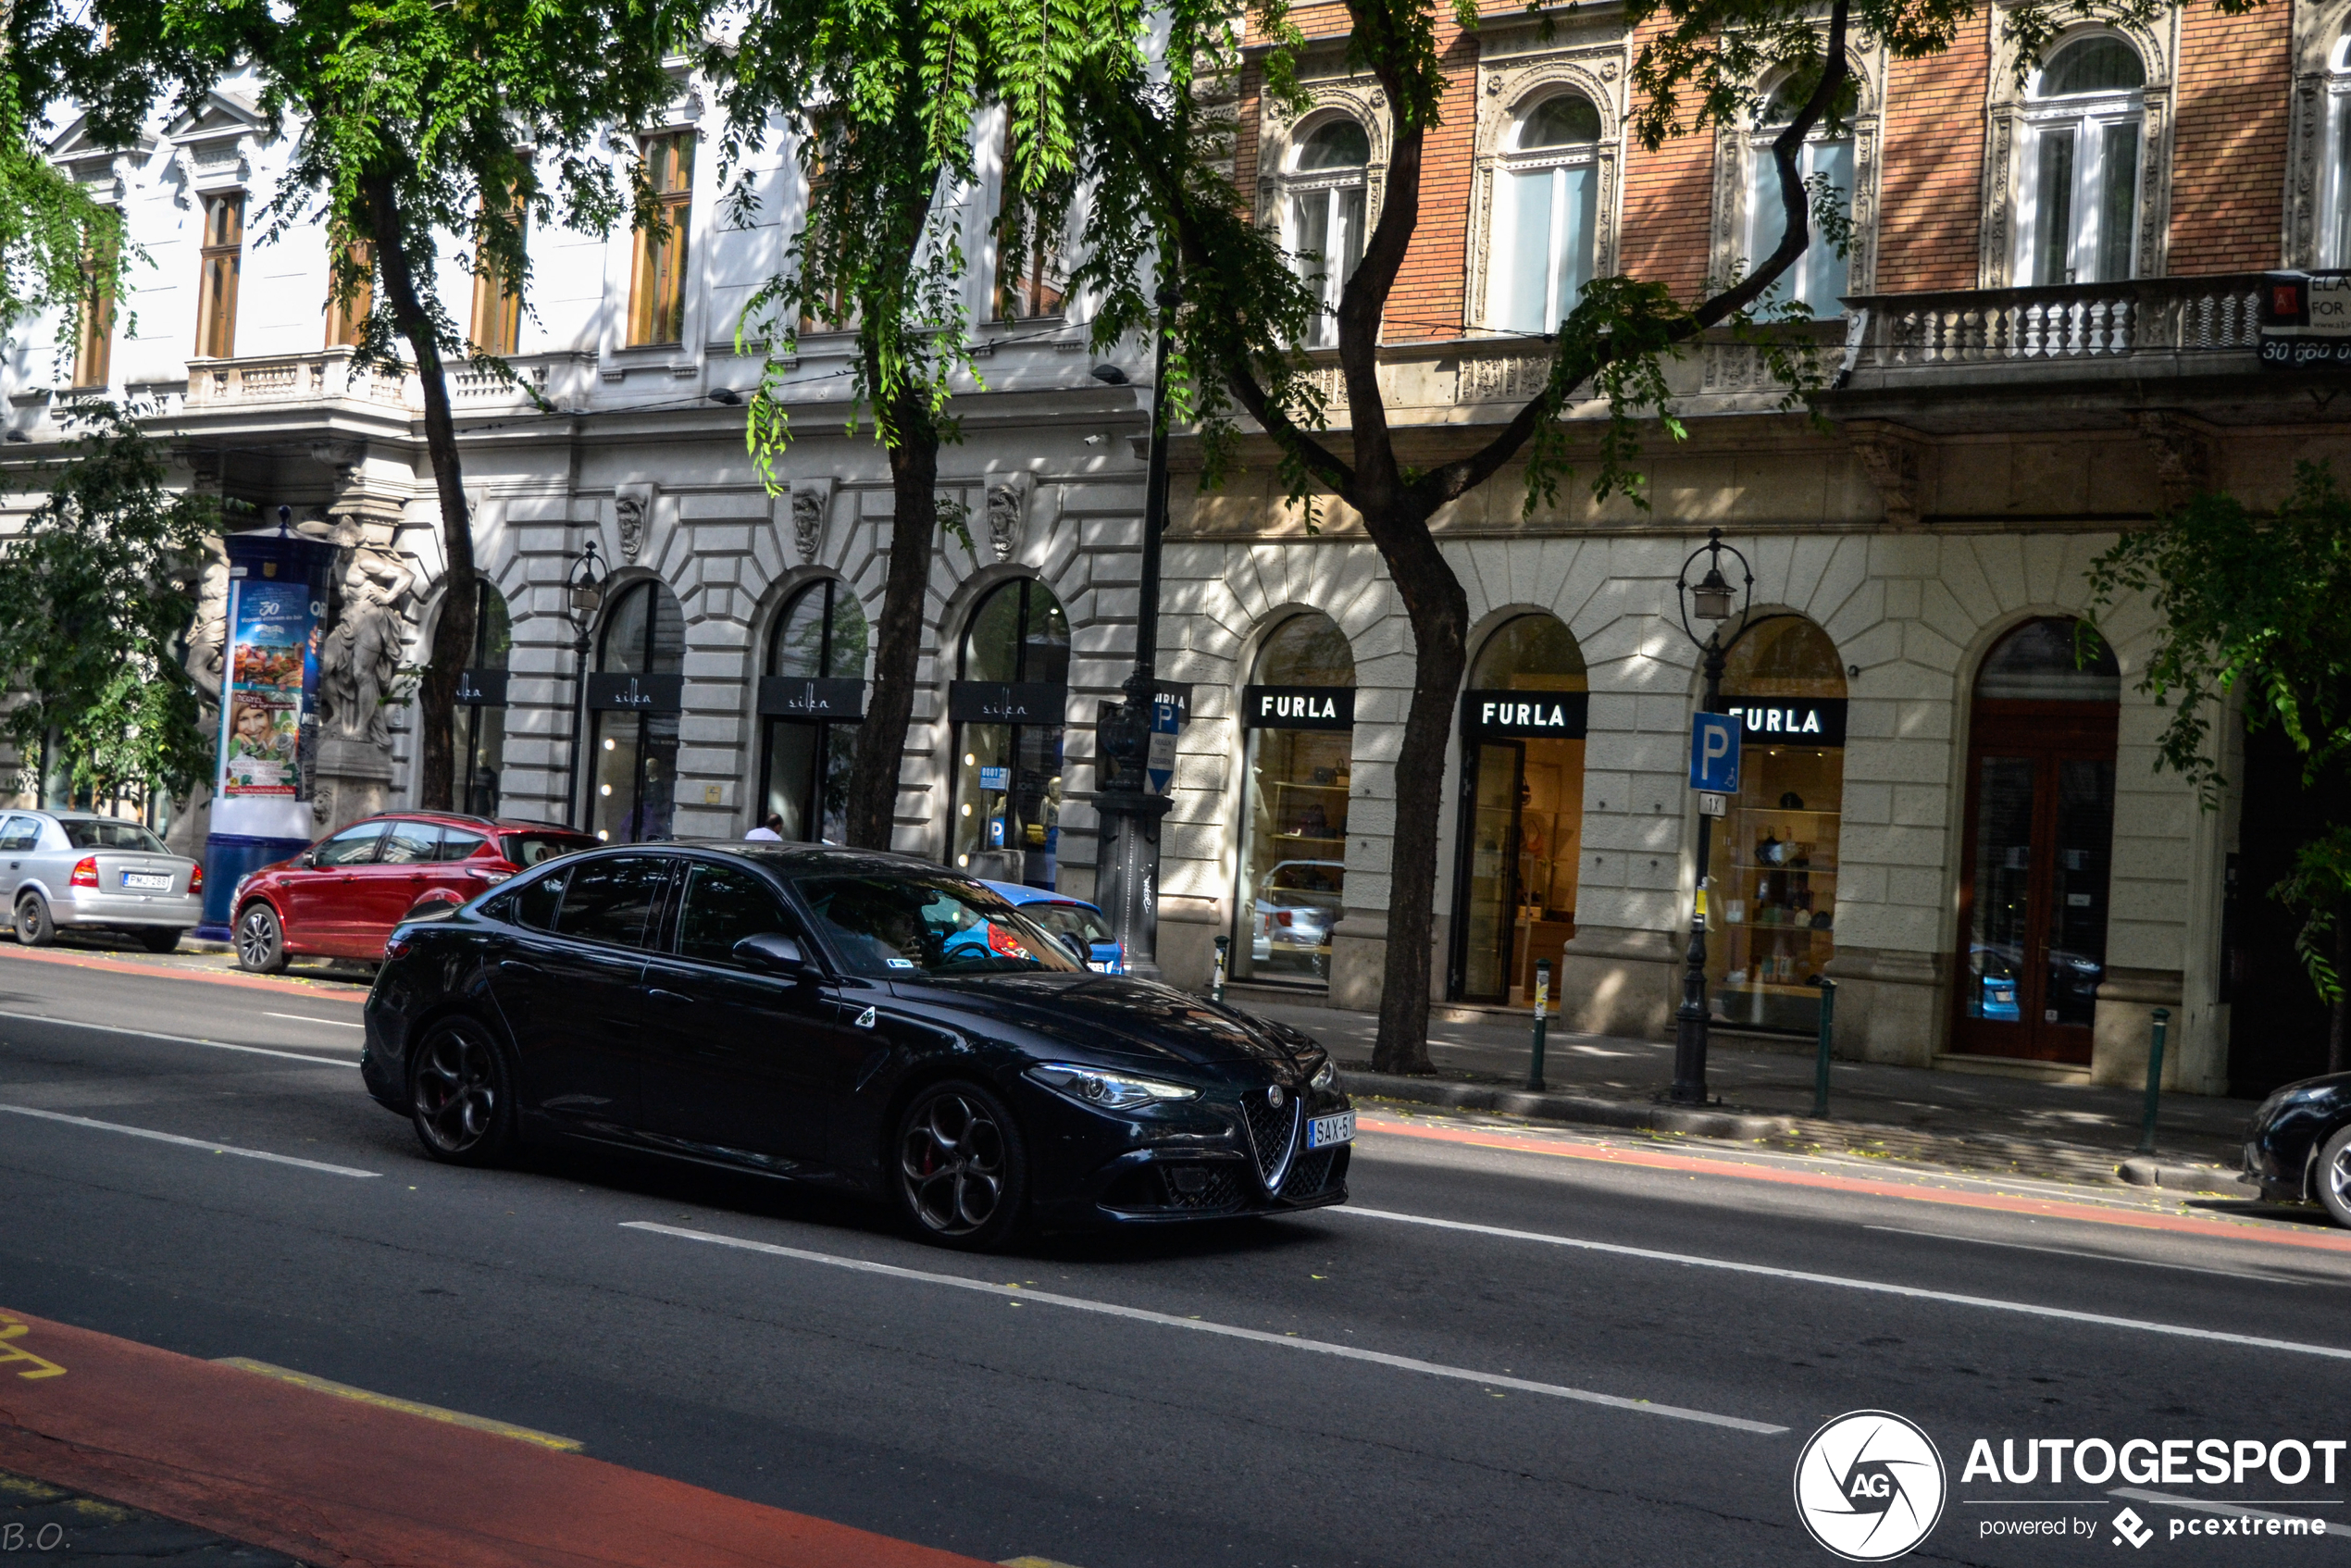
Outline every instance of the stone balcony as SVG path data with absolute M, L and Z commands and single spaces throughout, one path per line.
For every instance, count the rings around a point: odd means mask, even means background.
M 2048 380 L 2123 380 L 2257 372 L 2258 273 L 2056 286 L 1853 297 L 1847 387 L 1858 391 Z
M 352 348 L 335 347 L 299 354 L 191 360 L 187 365 L 185 405 L 189 412 L 207 412 L 294 404 L 347 401 L 388 410 L 408 410 L 418 406 L 409 376 L 355 367 Z

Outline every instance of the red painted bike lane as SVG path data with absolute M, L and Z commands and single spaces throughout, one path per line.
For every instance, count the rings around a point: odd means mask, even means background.
M 305 1388 L 289 1382 L 0 1309 L 0 1468 L 123 1503 L 312 1562 L 344 1568 L 425 1564 L 439 1568 L 987 1568 L 978 1561 L 766 1506 L 547 1447 Z

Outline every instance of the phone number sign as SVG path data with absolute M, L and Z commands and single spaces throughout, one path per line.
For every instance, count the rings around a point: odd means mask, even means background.
M 2291 369 L 2328 366 L 2351 367 L 2351 269 L 2322 272 L 2270 273 L 2264 276 L 2259 301 L 2259 359 L 2266 367 Z

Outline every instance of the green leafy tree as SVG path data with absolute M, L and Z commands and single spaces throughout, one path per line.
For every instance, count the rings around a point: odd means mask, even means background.
M 61 92 L 83 106 L 101 139 L 129 140 L 162 89 L 191 100 L 233 70 L 254 72 L 267 134 L 292 133 L 292 154 L 285 178 L 259 214 L 264 240 L 324 220 L 336 303 L 348 307 L 377 283 L 358 349 L 360 363 L 398 364 L 404 346 L 422 386 L 426 439 L 442 519 L 444 596 L 419 693 L 421 803 L 446 808 L 453 800 L 452 718 L 456 684 L 474 641 L 477 600 L 470 522 L 447 379 L 453 366 L 470 363 L 510 379 L 508 367 L 470 342 L 435 285 L 443 245 L 454 235 L 471 267 L 526 294 L 531 269 L 522 235 L 535 222 L 604 232 L 630 213 L 641 229 L 663 226 L 642 158 L 612 158 L 598 143 L 607 131 L 626 132 L 671 102 L 680 82 L 667 67 L 672 52 L 697 44 L 706 9 L 691 0 L 340 0 L 289 6 L 254 0 L 94 0 L 80 16 L 79 53 L 54 38 L 42 46 Z
M 195 571 L 205 541 L 218 528 L 217 505 L 208 496 L 169 489 L 169 455 L 142 430 L 135 411 L 98 403 L 70 416 L 81 428 L 46 500 L 0 554 L 0 683 L 17 694 L 3 722 L 31 788 L 46 741 L 53 737 L 76 789 L 103 799 L 123 787 L 182 794 L 212 766 L 213 740 L 202 723 L 200 695 L 179 653 L 196 610 Z
M 2351 601 L 2351 504 L 2326 465 L 2298 464 L 2293 492 L 2274 512 L 2258 512 L 2226 495 L 2205 493 L 2152 527 L 2127 534 L 2094 563 L 2090 579 L 2095 606 L 2144 597 L 2157 616 L 2156 643 L 2139 684 L 2170 711 L 2158 745 L 2158 765 L 2196 782 L 2208 810 L 2224 782 L 2213 730 L 2237 703 L 2248 730 L 2275 727 L 2302 760 L 2305 787 L 2329 804 L 2336 820 L 2298 848 L 2294 871 L 2270 891 L 2304 916 L 2297 945 L 2316 989 L 2332 1010 L 2327 1054 L 2331 1072 L 2347 1068 L 2345 975 L 2351 973 L 2351 618 L 2327 609 Z
M 31 315 L 53 309 L 59 313 L 58 342 L 71 345 L 87 312 L 103 302 L 120 299 L 125 255 L 120 215 L 96 201 L 43 156 L 44 110 L 57 83 L 48 67 L 88 31 L 73 15 L 24 0 L 6 7 L 0 31 L 0 343 L 11 327 Z
M 960 207 L 975 183 L 971 125 L 990 90 L 985 50 L 952 33 L 933 33 L 915 0 L 877 7 L 833 0 L 766 0 L 749 10 L 739 34 L 710 50 L 703 67 L 729 114 L 728 166 L 782 129 L 792 138 L 808 193 L 804 222 L 777 273 L 748 301 L 737 341 L 763 343 L 766 359 L 748 419 L 748 442 L 773 486 L 775 465 L 793 438 L 787 400 L 802 331 L 855 331 L 849 433 L 866 424 L 887 453 L 892 482 L 892 531 L 869 701 L 857 738 L 846 807 L 846 840 L 854 846 L 889 848 L 915 687 L 927 577 L 941 531 L 964 533 L 964 518 L 942 510 L 936 493 L 939 447 L 961 440 L 951 400 L 959 377 L 977 380 L 970 355 Z M 1066 179 L 1031 193 L 1029 222 L 1056 223 L 1066 209 Z M 748 177 L 737 182 L 728 205 L 747 224 L 759 198 Z M 1018 228 L 999 234 L 1000 243 L 1017 246 L 1025 236 Z

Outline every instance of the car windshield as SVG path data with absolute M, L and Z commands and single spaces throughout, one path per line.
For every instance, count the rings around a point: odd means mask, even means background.
M 525 832 L 501 835 L 501 842 L 504 857 L 516 865 L 527 868 L 560 855 L 596 846 L 596 840 L 582 835 L 555 832 Z
M 168 853 L 164 844 L 153 832 L 138 823 L 113 819 L 67 819 L 59 823 L 71 848 L 85 850 L 126 850 L 157 853 Z
M 1055 936 L 1073 937 L 1084 945 L 1115 945 L 1116 939 L 1101 914 L 1088 907 L 1072 903 L 1034 902 L 1021 907 L 1019 913 Z
M 851 969 L 859 974 L 879 977 L 1038 971 L 1079 972 L 1076 959 L 999 896 L 977 884 L 943 876 L 935 877 L 866 876 L 814 877 L 799 882 L 800 891 Z

